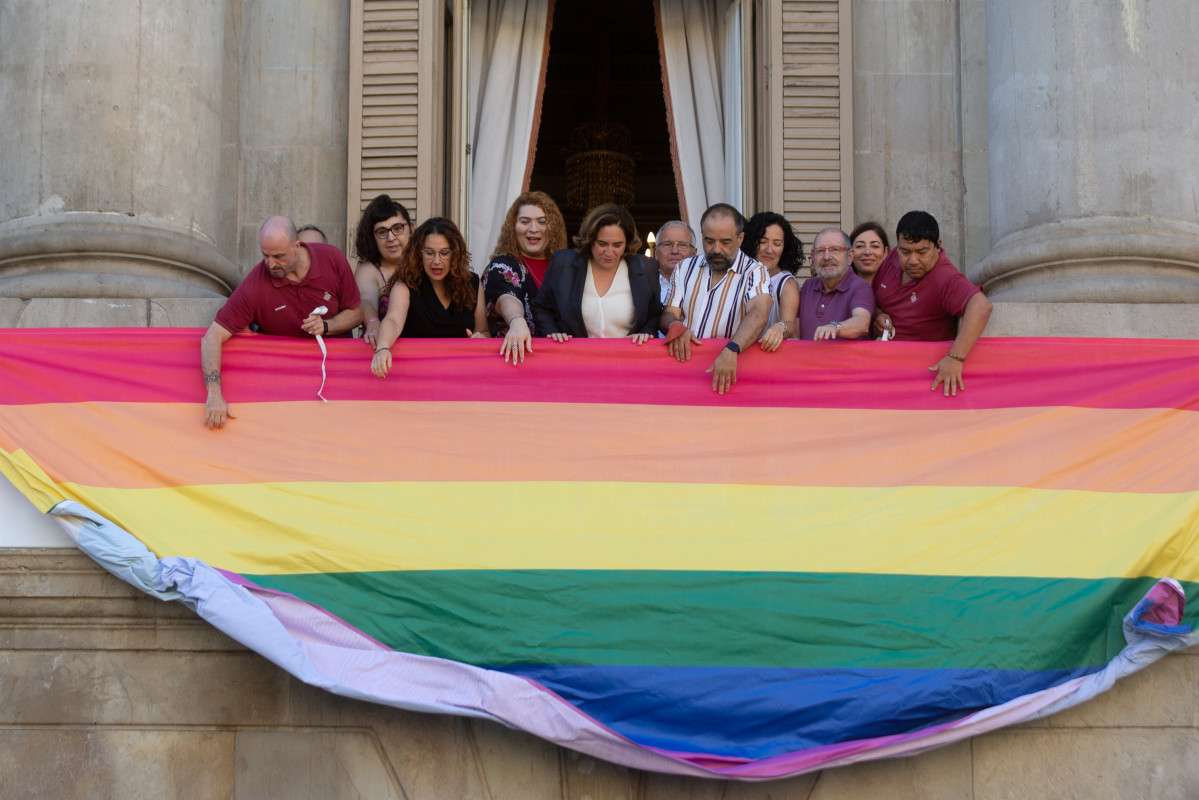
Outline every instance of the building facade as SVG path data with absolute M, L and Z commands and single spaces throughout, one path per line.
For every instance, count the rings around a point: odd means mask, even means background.
M 864 0 L 662 0 L 651 7 L 664 70 L 635 79 L 662 84 L 671 108 L 670 149 L 681 215 L 694 219 L 700 201 L 737 199 L 746 211 L 780 210 L 806 242 L 825 225 L 876 219 L 889 229 L 904 211 L 923 207 L 939 218 L 950 257 L 999 304 L 990 334 L 1198 336 L 1193 305 L 1199 297 L 1194 136 L 1199 102 L 1189 88 L 1199 71 L 1192 49 L 1175 40 L 1195 13 L 1183 2 L 1150 7 L 1134 2 L 1099 8 L 1080 2 L 990 6 L 983 0 L 890 2 Z M 537 116 L 524 127 L 547 128 L 553 116 L 580 111 L 521 87 L 522 73 L 495 72 L 497 56 L 519 46 L 535 57 L 541 41 L 521 34 L 539 20 L 543 31 L 571 7 L 566 1 L 360 0 L 279 5 L 269 0 L 160 1 L 120 11 L 82 0 L 51 8 L 10 0 L 0 35 L 0 114 L 11 143 L 0 152 L 0 325 L 201 325 L 258 257 L 254 231 L 264 217 L 278 212 L 322 227 L 335 243 L 346 243 L 364 202 L 386 190 L 419 216 L 449 215 L 469 229 L 476 262 L 491 246 L 492 230 L 480 223 L 530 180 L 537 134 L 519 133 L 497 190 L 487 181 L 498 126 L 477 130 L 487 102 Z M 689 89 L 707 62 L 715 63 L 718 113 L 707 114 L 708 98 Z M 693 29 L 709 18 L 707 51 L 691 37 L 681 61 L 671 53 L 672 37 Z M 545 33 L 545 59 L 576 44 L 553 47 Z M 709 175 L 728 164 L 722 181 Z
M 1199 337 L 1199 52 L 1190 42 L 1199 13 L 1191 3 L 994 0 L 646 0 L 641 5 L 660 48 L 660 70 L 642 79 L 662 89 L 670 110 L 666 158 L 639 153 L 640 173 L 672 183 L 679 213 L 695 222 L 701 202 L 737 198 L 746 211 L 779 210 L 807 243 L 820 228 L 876 218 L 889 230 L 906 210 L 922 208 L 938 216 L 950 256 L 996 303 L 988 335 Z M 533 145 L 563 112 L 497 68 L 499 56 L 519 48 L 544 61 L 522 74 L 551 80 L 568 3 L 443 0 L 144 0 L 140 3 L 4 0 L 0 14 L 0 327 L 204 326 L 259 256 L 255 229 L 272 213 L 319 225 L 337 245 L 349 246 L 358 212 L 376 193 L 389 192 L 421 218 L 444 213 L 470 227 L 475 260 L 491 246 L 483 219 L 504 201 L 477 201 L 486 185 L 500 198 L 529 183 L 546 148 Z M 141 597 L 11 509 L 0 557 L 0 785 L 15 780 L 16 796 L 457 797 L 824 797 L 1193 796 L 1199 792 L 1199 705 L 1195 654 L 1174 655 L 1096 702 L 1036 725 L 1000 732 L 912 760 L 864 765 L 763 787 L 648 776 L 593 762 L 491 724 L 376 709 L 311 690 L 177 609 Z M 525 133 L 507 131 L 503 176 L 484 180 L 499 127 L 478 128 L 484 103 L 497 100 L 529 115 Z M 616 43 L 628 39 L 618 20 L 595 17 Z M 707 96 L 686 92 L 708 61 Z

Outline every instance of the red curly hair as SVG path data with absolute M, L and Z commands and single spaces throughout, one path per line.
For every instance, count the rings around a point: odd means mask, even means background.
M 496 245 L 493 251 L 493 256 L 503 255 L 518 259 L 524 256 L 515 233 L 515 224 L 521 207 L 526 205 L 538 207 L 544 212 L 547 220 L 546 239 L 546 249 L 542 256 L 548 258 L 556 251 L 567 247 L 567 237 L 564 219 L 555 201 L 542 191 L 528 191 L 518 196 L 511 205 L 504 219 Z

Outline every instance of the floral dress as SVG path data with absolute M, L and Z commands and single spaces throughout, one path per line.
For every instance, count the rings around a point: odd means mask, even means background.
M 532 302 L 538 293 L 539 287 L 531 271 L 515 258 L 503 255 L 496 255 L 483 273 L 482 282 L 490 331 L 492 336 L 503 336 L 507 334 L 508 328 L 498 308 L 499 297 L 510 295 L 522 302 L 526 321 L 532 336 L 537 335 L 533 325 Z

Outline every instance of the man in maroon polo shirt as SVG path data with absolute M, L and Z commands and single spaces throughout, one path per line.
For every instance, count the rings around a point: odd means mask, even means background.
M 294 224 L 286 217 L 271 217 L 262 224 L 258 237 L 263 258 L 234 291 L 202 338 L 201 347 L 202 368 L 207 392 L 205 423 L 209 428 L 222 428 L 227 418 L 235 418 L 223 396 L 220 371 L 222 346 L 233 334 L 255 323 L 263 334 L 299 337 L 346 334 L 361 323 L 360 295 L 348 263 L 341 251 L 329 245 L 299 242 Z M 313 310 L 323 306 L 328 310 L 323 314 L 314 314 Z
M 963 386 L 962 373 L 965 359 L 985 328 L 993 306 L 979 287 L 970 282 L 949 260 L 941 246 L 938 223 L 932 215 L 922 211 L 910 211 L 902 217 L 897 226 L 897 247 L 884 259 L 872 281 L 877 306 L 873 327 L 877 336 L 888 330 L 896 340 L 952 341 L 948 353 L 928 370 L 938 372 L 931 389 L 943 384 L 945 396 L 955 395 Z
M 799 323 L 801 339 L 819 341 L 824 340 L 868 338 L 871 320 L 875 307 L 874 295 L 869 284 L 851 269 L 852 255 L 851 242 L 848 236 L 838 228 L 826 228 L 816 235 L 810 252 L 814 276 L 805 281 L 800 292 Z

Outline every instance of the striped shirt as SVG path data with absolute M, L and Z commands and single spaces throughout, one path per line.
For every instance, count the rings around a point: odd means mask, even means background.
M 723 338 L 732 337 L 741 320 L 748 302 L 757 295 L 770 295 L 770 280 L 766 267 L 738 250 L 733 264 L 715 285 L 711 285 L 712 275 L 703 253 L 680 262 L 672 274 L 671 285 L 664 307 L 679 307 L 683 313 L 682 320 L 696 337 L 703 338 Z

